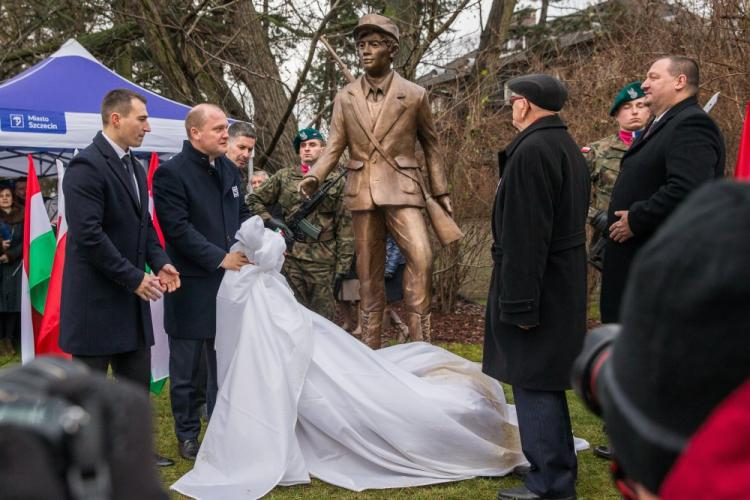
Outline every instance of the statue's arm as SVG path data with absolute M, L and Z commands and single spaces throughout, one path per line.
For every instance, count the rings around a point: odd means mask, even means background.
M 429 184 L 432 195 L 436 198 L 449 193 L 448 183 L 447 179 L 442 155 L 439 146 L 438 138 L 428 98 L 424 91 L 419 102 L 419 107 L 417 115 L 417 137 L 422 147 L 425 156 L 426 170 L 429 180 Z

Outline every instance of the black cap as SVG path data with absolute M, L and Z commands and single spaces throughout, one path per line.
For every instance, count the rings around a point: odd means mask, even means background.
M 565 85 L 559 80 L 551 76 L 543 74 L 531 74 L 511 79 L 507 84 L 510 89 L 515 93 L 520 95 L 532 103 L 543 109 L 550 111 L 560 111 L 564 105 L 568 94 Z
M 603 370 L 598 392 L 609 434 L 617 456 L 626 474 L 655 493 L 690 438 L 715 407 L 750 376 L 750 184 L 721 181 L 703 187 L 692 194 L 639 253 L 632 267 L 622 309 L 622 332 L 614 343 L 611 360 Z

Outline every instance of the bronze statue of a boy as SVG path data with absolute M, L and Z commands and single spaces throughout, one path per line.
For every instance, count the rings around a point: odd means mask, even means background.
M 393 236 L 406 259 L 404 278 L 404 299 L 411 340 L 430 340 L 430 322 L 432 251 L 423 209 L 426 205 L 425 195 L 434 197 L 431 208 L 437 206 L 449 217 L 452 212 L 448 191 L 448 184 L 427 96 L 425 89 L 403 78 L 391 69 L 393 58 L 398 49 L 399 29 L 389 18 L 373 13 L 361 17 L 354 32 L 358 54 L 365 74 L 339 91 L 335 98 L 328 146 L 316 165 L 299 184 L 301 193 L 308 196 L 314 193 L 337 163 L 345 148 L 349 148 L 350 158 L 345 189 L 345 206 L 351 211 L 357 258 L 357 271 L 360 282 L 362 336 L 365 343 L 375 349 L 381 347 L 382 317 L 385 305 L 384 282 L 385 245 L 388 231 Z M 424 150 L 429 193 L 425 192 L 415 150 L 417 139 Z

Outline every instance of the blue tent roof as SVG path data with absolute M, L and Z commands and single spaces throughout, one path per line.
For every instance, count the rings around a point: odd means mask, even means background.
M 74 40 L 70 40 L 55 54 L 0 85 L 0 108 L 87 113 L 99 113 L 103 96 L 110 90 L 117 88 L 127 88 L 142 94 L 147 98 L 149 115 L 155 117 L 183 120 L 190 108 L 185 105 L 172 101 L 132 83 L 104 66 Z
M 26 170 L 25 153 L 33 151 L 40 175 L 55 174 L 54 159 L 60 157 L 69 158 L 74 150 L 86 147 L 101 126 L 100 108 L 102 99 L 108 91 L 118 88 L 132 89 L 145 97 L 152 131 L 146 137 L 140 150 L 146 152 L 171 153 L 180 151 L 185 138 L 184 119 L 190 107 L 163 97 L 136 85 L 107 68 L 76 41 L 71 39 L 50 57 L 0 84 L 0 176 L 22 175 Z

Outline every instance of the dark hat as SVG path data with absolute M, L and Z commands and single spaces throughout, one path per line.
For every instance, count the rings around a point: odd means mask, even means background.
M 622 307 L 622 332 L 614 343 L 610 362 L 603 368 L 598 392 L 610 438 L 624 472 L 653 492 L 659 491 L 660 485 L 689 440 L 716 406 L 750 376 L 750 192 L 750 184 L 720 181 L 705 186 L 693 193 L 639 253 L 632 267 Z
M 296 152 L 299 153 L 301 143 L 306 141 L 316 139 L 325 142 L 325 139 L 322 133 L 318 130 L 314 128 L 306 128 L 299 131 L 296 135 L 293 141 L 293 144 Z
M 610 116 L 614 116 L 621 105 L 625 103 L 645 96 L 645 95 L 641 87 L 641 81 L 636 81 L 628 84 L 619 91 L 615 98 L 609 113 Z
M 510 89 L 515 93 L 520 95 L 529 101 L 543 109 L 551 111 L 557 111 L 561 110 L 565 103 L 568 94 L 565 85 L 559 80 L 551 76 L 543 74 L 530 74 L 511 79 L 507 84 Z
M 399 41 L 400 34 L 399 29 L 389 18 L 378 14 L 368 14 L 361 17 L 358 22 L 358 25 L 354 28 L 353 33 L 355 40 L 359 37 L 359 33 L 365 30 L 374 30 L 382 32 L 393 37 L 397 41 Z

